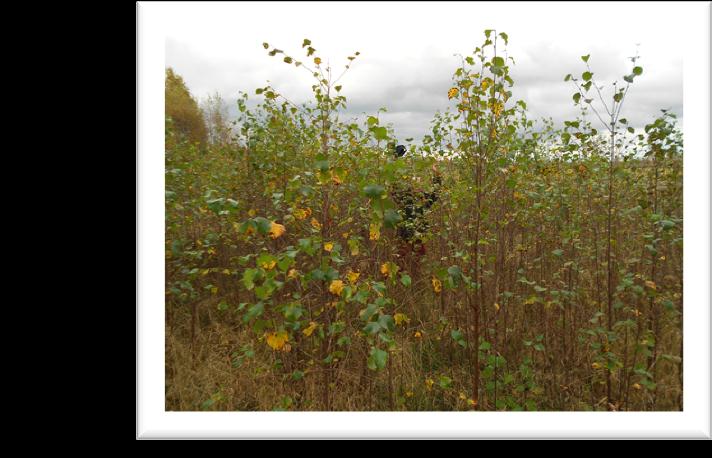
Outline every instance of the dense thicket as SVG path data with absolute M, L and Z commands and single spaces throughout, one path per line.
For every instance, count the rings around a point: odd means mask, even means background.
M 340 76 L 325 65 L 308 39 L 303 42 L 304 63 L 276 48 L 268 53 L 314 75 L 314 103 L 297 107 L 271 86 L 256 90 L 262 99 L 256 109 L 247 109 L 245 94 L 238 101 L 240 116 L 232 141 L 200 150 L 201 135 L 184 135 L 167 103 L 166 162 L 166 409 L 173 410 L 672 410 L 682 409 L 682 142 L 673 114 L 665 112 L 640 131 L 629 128 L 620 111 L 633 81 L 643 73 L 633 58 L 631 73 L 615 85 L 600 89 L 587 62 L 581 77 L 566 76 L 582 115 L 559 128 L 536 125 L 526 117 L 526 102 L 512 99 L 506 34 L 487 30 L 484 43 L 455 70 L 448 95 L 455 109 L 435 116 L 430 134 L 400 159 L 392 154 L 393 133 L 375 114 L 359 123 L 338 117 L 347 100 L 341 95 Z M 391 196 L 403 183 L 429 192 L 434 164 L 442 179 L 437 202 L 426 212 L 429 228 L 423 239 L 426 253 L 415 252 L 396 234 L 404 215 Z M 193 107 L 183 91 L 178 105 Z M 169 70 L 167 79 L 181 80 Z

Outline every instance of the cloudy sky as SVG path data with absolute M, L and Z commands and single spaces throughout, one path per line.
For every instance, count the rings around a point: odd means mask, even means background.
M 567 73 L 579 74 L 585 69 L 579 56 L 588 54 L 596 83 L 608 85 L 631 70 L 630 56 L 638 49 L 644 71 L 630 90 L 622 115 L 637 128 L 651 121 L 662 108 L 670 109 L 682 119 L 682 51 L 686 12 L 681 3 L 498 3 L 374 3 L 290 3 L 166 4 L 164 20 L 166 27 L 165 63 L 182 75 L 192 92 L 200 99 L 217 90 L 233 108 L 240 89 L 254 98 L 254 90 L 268 82 L 296 103 L 309 100 L 312 81 L 307 71 L 283 63 L 280 57 L 270 58 L 262 47 L 264 41 L 298 58 L 304 57 L 301 45 L 303 38 L 310 38 L 319 55 L 339 69 L 354 51 L 362 52 L 342 82 L 349 105 L 347 115 L 374 114 L 383 106 L 389 111 L 380 118 L 392 123 L 399 140 L 414 136 L 416 143 L 426 133 L 435 112 L 450 106 L 446 94 L 459 61 L 455 54 L 470 55 L 483 39 L 483 29 L 495 29 L 509 34 L 508 54 L 516 59 L 510 73 L 515 82 L 514 96 L 527 102 L 531 118 L 551 117 L 557 124 L 578 114 L 571 99 L 573 88 L 562 80 Z

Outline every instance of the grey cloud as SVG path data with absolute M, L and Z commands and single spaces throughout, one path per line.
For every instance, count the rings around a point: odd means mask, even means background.
M 342 92 L 348 99 L 348 107 L 342 118 L 360 117 L 363 113 L 374 114 L 383 106 L 389 111 L 381 116 L 384 122 L 392 123 L 398 138 L 414 137 L 418 142 L 430 129 L 430 123 L 435 113 L 453 105 L 447 98 L 447 91 L 452 83 L 452 74 L 459 64 L 459 58 L 454 55 L 462 43 L 454 38 L 431 45 L 415 44 L 398 35 L 396 40 L 384 41 L 381 47 L 372 47 L 360 57 L 340 82 L 344 88 Z M 576 117 L 579 111 L 572 101 L 573 85 L 562 80 L 568 72 L 578 76 L 586 68 L 580 58 L 582 54 L 591 54 L 590 62 L 596 83 L 607 85 L 630 71 L 631 63 L 627 58 L 635 52 L 635 37 L 614 42 L 592 34 L 582 34 L 575 40 L 556 38 L 550 33 L 541 37 L 535 34 L 510 30 L 510 54 L 516 59 L 510 73 L 515 81 L 513 89 L 514 98 L 527 101 L 530 118 L 552 118 L 557 124 Z M 166 43 L 166 63 L 182 75 L 193 92 L 201 98 L 217 90 L 231 106 L 230 112 L 234 114 L 237 91 L 245 91 L 254 99 L 254 90 L 265 85 L 267 81 L 297 104 L 310 100 L 312 80 L 308 73 L 282 63 L 279 58 L 269 58 L 259 44 L 262 39 L 251 36 L 249 41 L 234 49 L 227 47 L 229 52 L 214 52 L 204 42 L 202 48 L 189 39 L 169 38 Z M 647 47 L 642 39 L 640 63 L 645 70 L 631 88 L 622 113 L 634 127 L 642 127 L 657 116 L 661 108 L 669 108 L 682 119 L 682 60 L 671 48 Z M 360 42 L 350 35 L 343 40 L 350 42 Z M 654 35 L 645 29 L 649 42 Z

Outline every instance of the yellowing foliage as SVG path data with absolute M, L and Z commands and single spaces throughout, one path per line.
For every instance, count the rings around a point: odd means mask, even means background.
M 278 351 L 284 349 L 285 345 L 289 339 L 289 335 L 286 331 L 282 330 L 283 331 L 274 332 L 266 334 L 266 341 L 268 346 L 274 350 Z
M 307 327 L 302 331 L 304 335 L 308 337 L 312 335 L 313 332 L 317 329 L 318 325 L 316 322 L 312 321 L 313 322 L 310 322 L 308 327 Z
M 410 321 L 410 319 L 405 314 L 401 313 L 396 313 L 394 316 L 394 320 L 397 326 L 403 324 L 401 323 L 406 323 Z
M 442 290 L 442 284 L 440 280 L 434 277 L 431 279 L 432 287 L 435 293 L 440 293 Z
M 383 263 L 380 267 L 380 271 L 382 275 L 387 276 L 388 276 L 390 271 L 390 267 L 389 263 Z
M 263 268 L 267 270 L 272 270 L 276 265 L 276 261 L 274 260 L 268 260 L 263 262 L 259 265 Z
M 282 236 L 286 231 L 286 230 L 285 226 L 271 221 L 271 225 L 269 231 L 269 235 L 272 239 L 276 239 Z
M 351 285 L 354 285 L 358 280 L 360 276 L 360 273 L 349 270 L 349 271 L 346 275 L 348 280 Z
M 344 284 L 342 280 L 332 280 L 329 286 L 329 292 L 335 295 L 340 296 L 343 290 L 344 286 Z
M 380 230 L 379 226 L 373 223 L 369 225 L 369 239 L 372 240 L 379 240 L 380 236 Z

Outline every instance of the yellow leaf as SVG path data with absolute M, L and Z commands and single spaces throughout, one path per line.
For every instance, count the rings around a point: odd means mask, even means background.
M 500 305 L 497 303 L 495 303 L 494 306 L 497 312 L 500 310 Z
M 342 182 L 341 178 L 336 174 L 332 171 L 331 174 L 331 178 L 332 182 L 336 185 L 340 185 Z
M 286 231 L 286 230 L 285 226 L 274 222 L 271 222 L 271 224 L 269 232 L 269 236 L 273 239 L 275 239 L 281 237 Z
M 321 60 L 319 57 L 316 57 L 314 58 L 314 62 L 316 65 L 320 65 L 322 61 Z
M 422 338 L 422 333 L 420 331 L 416 331 L 414 334 L 414 337 L 418 339 Z
M 354 285 L 360 276 L 360 273 L 356 272 L 349 271 L 346 275 L 349 282 L 353 285 Z
M 599 369 L 603 366 L 600 363 L 596 362 L 595 361 L 592 365 L 592 368 L 595 369 Z
M 464 400 L 466 400 L 467 399 L 465 394 L 461 392 L 459 394 L 459 399 Z
M 262 262 L 260 266 L 265 269 L 267 270 L 271 270 L 275 267 L 276 263 L 276 261 L 275 260 L 272 260 L 268 261 Z
M 409 319 L 405 314 L 401 313 L 396 313 L 394 316 L 394 318 L 396 325 L 399 325 L 404 322 L 409 322 Z
M 632 386 L 634 389 L 639 390 L 642 388 L 640 384 L 636 383 L 635 382 Z
M 406 391 L 405 394 L 406 397 L 409 398 L 413 397 L 414 393 L 411 391 Z
M 266 341 L 269 347 L 270 347 L 274 350 L 282 350 L 285 345 L 289 339 L 289 334 L 285 331 L 279 331 L 275 332 L 266 334 Z
M 431 390 L 434 383 L 435 382 L 431 379 L 429 378 L 425 380 L 425 383 L 428 390 Z
M 298 271 L 295 269 L 290 269 L 287 276 L 288 278 L 293 279 L 298 277 Z
M 229 269 L 225 269 L 221 272 L 226 275 L 230 275 L 231 273 Z
M 293 211 L 293 215 L 299 220 L 303 220 L 308 216 L 306 210 L 297 208 Z
M 326 242 L 324 245 L 324 250 L 328 252 L 331 252 L 333 248 L 334 244 L 331 242 Z
M 315 331 L 318 326 L 318 324 L 317 323 L 312 321 L 313 322 L 310 322 L 309 326 L 302 331 L 305 336 L 309 337 Z
M 384 276 L 388 276 L 389 274 L 389 263 L 383 263 L 380 268 L 380 271 Z
M 380 229 L 378 225 L 373 223 L 371 223 L 369 227 L 369 239 L 372 240 L 378 240 L 380 237 Z
M 656 290 L 656 286 L 655 282 L 648 280 L 649 281 L 645 281 L 645 285 L 649 288 L 653 290 Z
M 343 289 L 344 285 L 342 280 L 334 280 L 330 283 L 329 290 L 330 292 L 335 295 L 340 296 Z
M 255 209 L 251 209 L 249 210 L 248 211 L 248 216 L 253 217 L 254 217 L 256 213 Z
M 440 280 L 434 277 L 433 277 L 431 281 L 432 283 L 433 291 L 434 289 L 435 293 L 440 293 L 442 289 L 442 284 Z
M 475 407 L 477 405 L 477 401 L 472 399 L 468 399 L 467 402 L 471 407 Z
M 317 220 L 314 218 L 312 218 L 311 222 L 311 226 L 315 229 L 319 230 L 321 229 L 321 225 L 318 220 Z
M 459 92 L 459 89 L 454 87 L 448 90 L 448 99 L 451 99 L 457 96 Z

